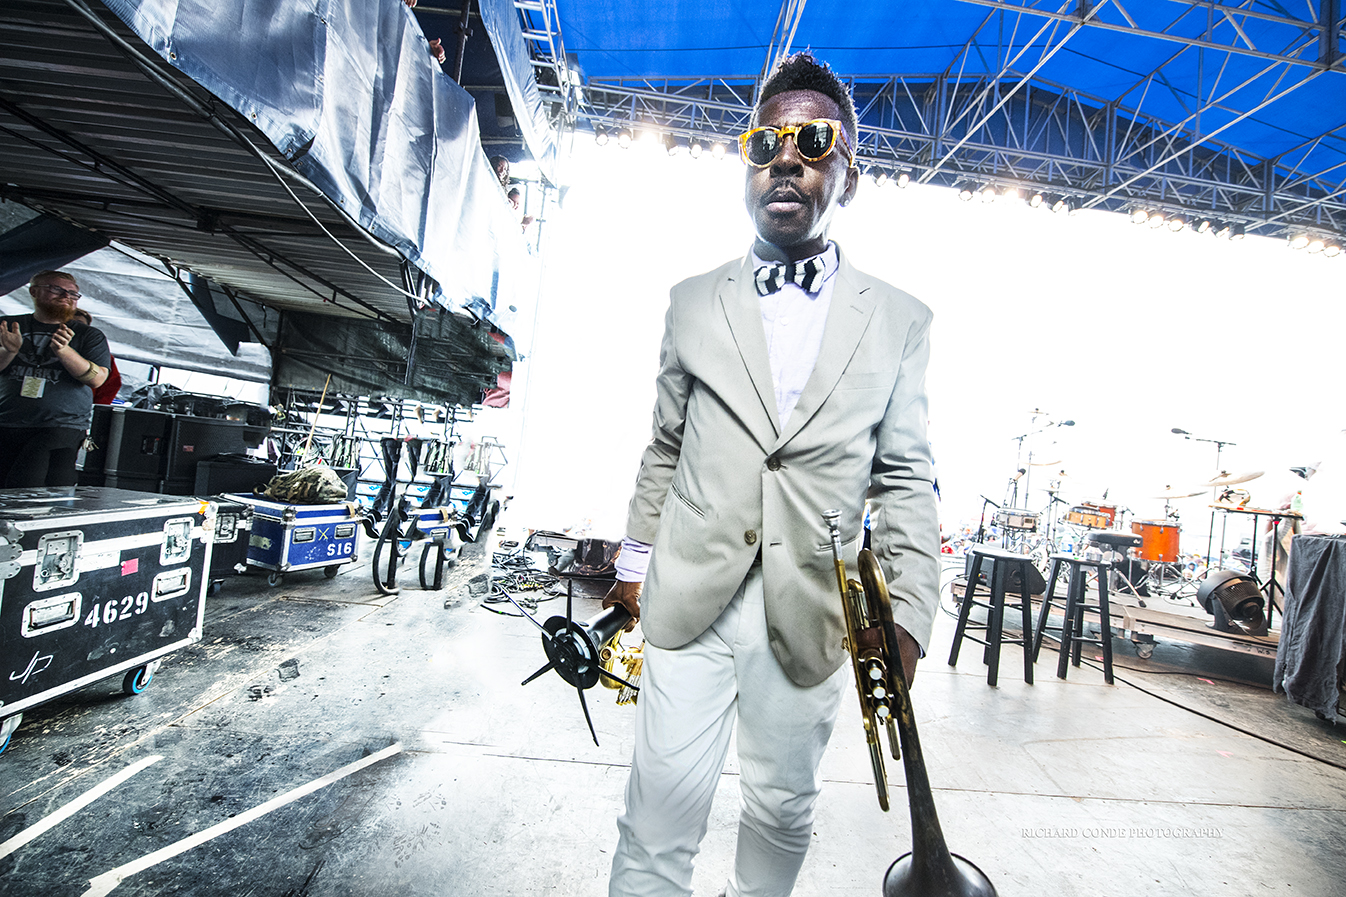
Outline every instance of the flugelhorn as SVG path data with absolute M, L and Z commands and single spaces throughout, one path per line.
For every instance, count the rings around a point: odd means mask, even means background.
M 912 831 L 912 851 L 899 857 L 888 869 L 883 884 L 883 897 L 996 897 L 995 887 L 973 863 L 949 852 L 938 819 L 920 745 L 885 578 L 872 551 L 861 549 L 857 561 L 860 582 L 847 578 L 841 547 L 838 511 L 829 510 L 822 513 L 830 535 L 847 628 L 846 642 L 853 664 L 880 806 L 888 811 L 887 786 L 877 729 L 888 729 L 892 754 L 904 763 Z M 898 735 L 897 742 L 891 741 L 894 727 Z

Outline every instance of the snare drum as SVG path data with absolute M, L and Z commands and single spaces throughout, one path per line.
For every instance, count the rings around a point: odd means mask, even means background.
M 996 524 L 1005 529 L 1029 532 L 1036 532 L 1038 523 L 1038 516 L 1033 512 L 1021 509 L 1001 508 L 996 511 L 995 520 Z
M 1086 503 L 1082 505 L 1072 507 L 1066 516 L 1066 522 L 1073 525 L 1096 529 L 1107 529 L 1111 527 L 1115 508 L 1107 508 L 1107 514 L 1103 513 L 1104 508 Z
M 1132 532 L 1141 535 L 1142 544 L 1138 552 L 1138 557 L 1145 560 L 1170 563 L 1178 561 L 1180 525 L 1163 521 L 1132 521 Z

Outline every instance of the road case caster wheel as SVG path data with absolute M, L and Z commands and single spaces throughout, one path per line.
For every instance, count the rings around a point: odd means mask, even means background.
M 324 576 L 329 579 L 334 579 L 338 574 L 340 570 L 340 565 L 330 565 L 324 568 Z
M 3 753 L 8 746 L 13 733 L 19 726 L 23 718 L 21 713 L 6 718 L 0 721 L 0 753 Z
M 128 695 L 137 695 L 143 692 L 152 681 L 159 666 L 157 661 L 128 671 L 123 680 L 123 692 Z
M 279 586 L 282 581 L 282 574 L 278 572 L 270 572 L 267 577 L 267 582 L 269 586 L 274 587 Z
M 1151 658 L 1154 652 L 1155 646 L 1153 642 L 1136 642 L 1135 646 L 1137 654 L 1140 659 L 1147 659 Z

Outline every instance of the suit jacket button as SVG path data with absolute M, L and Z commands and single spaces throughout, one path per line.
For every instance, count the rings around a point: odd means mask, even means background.
M 781 462 L 778 457 L 773 456 L 768 458 L 766 464 L 767 469 L 771 471 L 777 471 L 782 467 Z
M 751 545 L 755 544 L 758 538 L 757 533 L 753 530 L 747 530 L 744 534 L 744 539 L 746 544 Z

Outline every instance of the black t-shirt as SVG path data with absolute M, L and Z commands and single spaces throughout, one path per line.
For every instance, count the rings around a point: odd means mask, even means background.
M 61 325 L 39 323 L 29 314 L 0 318 L 4 323 L 17 322 L 24 337 L 20 351 L 0 374 L 0 427 L 42 427 L 84 429 L 89 425 L 92 407 L 92 388 L 72 376 L 49 348 L 50 337 Z M 67 323 L 74 333 L 69 345 L 84 358 L 104 368 L 109 365 L 111 356 L 106 338 L 102 332 L 76 319 Z

